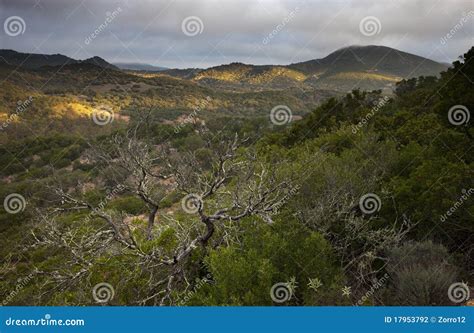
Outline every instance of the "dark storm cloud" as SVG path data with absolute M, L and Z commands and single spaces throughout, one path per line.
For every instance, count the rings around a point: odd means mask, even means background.
M 1 30 L 0 39 L 0 48 L 9 48 L 26 52 L 49 53 L 62 53 L 75 58 L 83 58 L 98 55 L 112 62 L 141 62 L 170 67 L 203 67 L 236 61 L 258 64 L 271 63 L 285 64 L 322 57 L 343 46 L 372 44 L 385 45 L 445 62 L 451 62 L 473 45 L 474 27 L 474 3 L 470 0 L 457 0 L 443 1 L 431 0 L 337 1 L 229 0 L 225 1 L 209 0 L 192 1 L 138 0 L 77 0 L 71 1 L 49 0 L 0 0 L 1 26 L 9 16 L 19 16 L 24 20 L 26 27 L 24 34 L 10 36 Z M 182 32 L 182 22 L 188 16 L 195 16 L 202 21 L 202 32 L 190 37 Z M 374 16 L 380 23 L 374 36 L 367 36 L 361 33 L 358 25 L 366 16 Z M 455 33 L 442 43 L 441 39 L 451 31 Z

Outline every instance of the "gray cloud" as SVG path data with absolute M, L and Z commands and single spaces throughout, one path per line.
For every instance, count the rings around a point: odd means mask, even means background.
M 451 62 L 473 45 L 474 27 L 474 3 L 470 0 L 437 1 L 433 0 L 388 0 L 382 1 L 310 0 L 228 0 L 224 1 L 212 0 L 187 1 L 181 0 L 78 0 L 72 1 L 50 0 L 0 0 L 1 24 L 10 16 L 20 16 L 26 23 L 25 34 L 13 37 L 0 31 L 0 46 L 26 52 L 49 53 L 62 53 L 75 58 L 83 58 L 98 55 L 112 62 L 141 62 L 170 67 L 206 67 L 236 61 L 258 64 L 284 64 L 322 57 L 343 46 L 373 44 L 389 46 L 444 62 Z M 182 21 L 189 16 L 197 16 L 203 23 L 203 32 L 193 37 L 184 34 L 181 27 Z M 375 16 L 380 22 L 380 32 L 373 36 L 364 36 L 359 29 L 360 20 L 368 16 Z M 453 29 L 457 31 L 444 44 L 440 40 Z M 106 22 L 107 14 L 113 14 L 118 8 L 122 9 L 112 19 Z M 87 44 L 85 40 L 100 29 L 96 37 Z M 462 28 L 453 28 L 462 21 Z

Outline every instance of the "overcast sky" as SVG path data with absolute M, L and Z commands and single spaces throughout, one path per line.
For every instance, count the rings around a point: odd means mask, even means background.
M 374 44 L 388 46 L 443 62 L 451 62 L 473 45 L 474 29 L 474 0 L 380 0 L 376 1 L 354 0 L 324 0 L 319 1 L 277 0 L 98 0 L 0 0 L 0 17 L 3 29 L 0 33 L 0 47 L 24 52 L 43 53 L 60 53 L 78 59 L 82 59 L 97 55 L 111 62 L 134 62 L 147 63 L 159 66 L 183 68 L 192 67 L 207 67 L 235 61 L 256 64 L 286 64 L 323 57 L 335 50 L 345 46 Z M 447 37 L 452 29 L 453 35 Z

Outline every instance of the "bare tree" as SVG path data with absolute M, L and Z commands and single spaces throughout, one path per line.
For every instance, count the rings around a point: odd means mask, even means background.
M 147 238 L 151 240 L 153 228 L 161 202 L 173 188 L 167 180 L 172 177 L 161 172 L 167 152 L 167 146 L 157 147 L 139 138 L 137 134 L 140 130 L 141 122 L 133 128 L 127 131 L 125 135 L 116 135 L 112 137 L 110 141 L 98 147 L 94 145 L 90 145 L 90 156 L 95 160 L 99 161 L 104 169 L 103 175 L 110 182 L 116 186 L 120 186 L 130 193 L 141 199 L 148 208 Z
M 238 150 L 246 140 L 239 140 L 237 135 L 230 139 L 225 139 L 219 136 L 211 138 L 207 137 L 206 144 L 209 154 L 206 158 L 198 158 L 195 152 L 189 152 L 179 155 L 170 163 L 178 188 L 187 195 L 182 199 L 182 205 L 185 211 L 197 215 L 201 224 L 205 226 L 204 231 L 180 246 L 170 263 L 176 267 L 174 272 L 169 278 L 165 294 L 161 300 L 161 304 L 170 297 L 174 279 L 182 274 L 181 264 L 197 246 L 205 247 L 215 233 L 217 223 L 224 221 L 235 223 L 249 216 L 261 216 L 263 221 L 271 222 L 270 215 L 281 206 L 291 188 L 291 182 L 277 174 L 277 169 L 272 169 L 258 161 L 257 157 L 248 150 Z
M 71 253 L 69 267 L 80 265 L 79 274 L 67 274 L 67 268 L 53 273 L 63 285 L 68 285 L 65 281 L 73 281 L 85 276 L 88 269 L 93 266 L 95 257 L 115 247 L 122 248 L 122 255 L 132 256 L 149 277 L 149 284 L 137 304 L 173 304 L 172 293 L 187 284 L 186 269 L 190 255 L 198 247 L 206 249 L 216 230 L 225 221 L 234 224 L 247 217 L 259 215 L 261 221 L 272 223 L 271 216 L 284 203 L 292 187 L 287 174 L 279 174 L 278 168 L 269 166 L 259 161 L 254 153 L 242 146 L 245 141 L 235 136 L 229 139 L 221 136 L 206 139 L 205 156 L 200 156 L 195 152 L 187 152 L 164 155 L 158 154 L 145 143 L 137 138 L 136 132 L 129 131 L 125 137 L 113 137 L 113 147 L 107 152 L 97 149 L 93 152 L 102 162 L 104 173 L 114 184 L 121 183 L 127 190 L 141 198 L 150 207 L 147 235 L 151 235 L 154 225 L 153 221 L 159 208 L 159 194 L 163 178 L 173 183 L 171 189 L 175 187 L 183 193 L 182 208 L 189 214 L 189 221 L 184 224 L 172 217 L 167 217 L 167 225 L 161 224 L 156 227 L 159 233 L 171 226 L 176 232 L 177 244 L 170 253 L 156 245 L 144 249 L 142 242 L 135 237 L 133 228 L 125 222 L 123 214 L 107 209 L 106 205 L 94 206 L 82 197 L 59 188 L 54 191 L 63 204 L 50 212 L 49 221 L 54 221 L 54 216 L 68 211 L 83 210 L 104 221 L 105 230 L 91 230 L 89 236 L 77 242 L 67 241 L 74 234 L 74 230 L 59 231 L 52 222 L 41 222 L 48 227 L 41 236 L 35 235 L 36 245 L 56 245 L 67 248 Z M 217 241 L 213 246 L 221 245 Z

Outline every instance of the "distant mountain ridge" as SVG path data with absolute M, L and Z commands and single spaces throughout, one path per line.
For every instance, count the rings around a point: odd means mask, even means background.
M 0 52 L 0 65 L 1 63 L 13 66 L 19 66 L 26 69 L 38 69 L 45 66 L 61 66 L 77 64 L 90 64 L 105 68 L 118 70 L 119 68 L 109 63 L 100 57 L 96 56 L 83 60 L 77 60 L 61 54 L 55 54 L 51 55 L 30 53 L 23 53 L 12 50 L 1 49 Z
M 288 67 L 309 74 L 316 74 L 328 76 L 337 73 L 351 71 L 359 71 L 376 72 L 381 74 L 394 75 L 404 78 L 432 75 L 436 75 L 447 68 L 448 66 L 423 57 L 412 54 L 384 46 L 368 45 L 370 46 L 349 46 L 335 51 L 324 58 L 289 65 Z
M 448 66 L 426 58 L 384 46 L 369 45 L 371 46 L 350 46 L 335 51 L 323 58 L 287 65 L 254 65 L 238 63 L 217 66 L 202 70 L 167 70 L 162 73 L 172 76 L 191 79 L 205 86 L 227 90 L 248 90 L 283 89 L 291 87 L 323 89 L 342 91 L 349 91 L 355 88 L 367 90 L 382 89 L 392 90 L 395 83 L 403 79 L 421 76 L 436 76 L 448 68 Z
M 302 91 L 319 90 L 328 90 L 340 92 L 346 92 L 358 88 L 364 90 L 375 90 L 380 89 L 390 92 L 398 81 L 414 77 L 425 76 L 437 76 L 449 66 L 420 56 L 383 46 L 368 45 L 370 46 L 351 46 L 338 49 L 322 59 L 317 59 L 286 65 L 253 65 L 234 62 L 205 69 L 196 68 L 182 69 L 168 69 L 147 64 L 133 63 L 123 63 L 111 64 L 98 56 L 83 60 L 76 60 L 60 54 L 51 55 L 22 53 L 11 50 L 0 50 L 0 63 L 16 66 L 20 66 L 26 69 L 36 69 L 46 66 L 59 66 L 83 64 L 88 64 L 110 69 L 150 72 L 191 81 L 205 87 L 226 91 L 252 92 L 256 91 L 298 89 Z
M 112 64 L 121 69 L 126 70 L 144 71 L 151 72 L 157 72 L 167 70 L 170 68 L 156 66 L 144 63 L 114 63 Z

